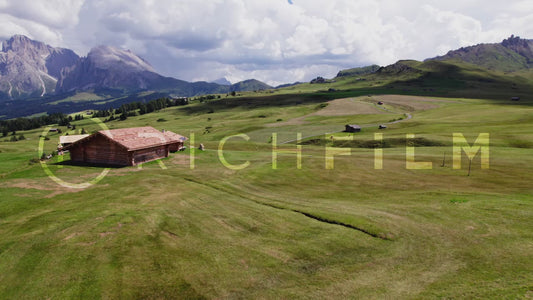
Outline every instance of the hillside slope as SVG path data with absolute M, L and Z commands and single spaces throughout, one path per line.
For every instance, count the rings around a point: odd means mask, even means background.
M 528 40 L 513 36 L 504 40 L 500 43 L 486 44 L 481 44 L 450 51 L 445 55 L 429 59 L 427 60 L 450 61 L 459 61 L 473 64 L 486 69 L 509 72 L 533 68 L 533 40 Z
M 234 84 L 229 87 L 229 91 L 231 92 L 236 91 L 236 92 L 243 91 L 250 91 L 261 90 L 270 89 L 274 87 L 262 82 L 255 79 L 250 79 L 248 80 L 242 81 Z

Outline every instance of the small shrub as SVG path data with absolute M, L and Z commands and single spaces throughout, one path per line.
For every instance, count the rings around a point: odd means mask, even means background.
M 405 141 L 405 145 L 409 146 L 418 147 L 424 147 L 441 146 L 445 146 L 444 144 L 438 141 L 432 140 L 422 137 L 416 137 L 418 138 L 410 139 L 406 139 L 402 138 L 396 139 L 390 139 L 392 140 L 396 140 L 400 143 L 404 141 Z
M 513 147 L 514 148 L 524 148 L 526 149 L 533 148 L 533 143 L 528 141 L 519 140 L 515 140 L 510 142 L 509 141 L 509 146 Z
M 157 122 L 166 122 L 167 120 L 163 118 L 159 118 L 158 120 L 157 118 Z
M 275 121 L 279 122 L 283 121 L 283 119 L 279 118 L 281 119 L 278 119 Z
M 265 118 L 268 116 L 264 115 L 259 115 L 258 118 Z
M 406 145 L 412 147 L 424 147 L 441 146 L 445 146 L 444 144 L 438 141 L 431 140 L 421 137 L 412 139 L 400 138 L 395 138 L 383 139 L 382 141 L 370 140 L 337 140 L 333 141 L 333 147 L 348 148 L 371 148 L 369 149 L 378 148 L 406 147 Z
M 29 160 L 29 164 L 32 165 L 38 163 L 39 163 L 39 159 L 37 158 L 32 158 Z
M 309 139 L 311 140 L 304 141 L 299 144 L 306 145 L 311 145 L 322 146 L 327 144 L 327 141 L 324 139 Z
M 465 203 L 469 201 L 466 199 L 456 198 L 454 198 L 450 200 L 450 202 L 455 204 L 456 203 Z

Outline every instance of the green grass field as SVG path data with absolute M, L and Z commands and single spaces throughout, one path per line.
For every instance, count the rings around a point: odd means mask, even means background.
M 0 141 L 0 299 L 101 299 L 249 298 L 393 298 L 533 298 L 533 105 L 478 99 L 365 95 L 329 102 L 330 96 L 289 95 L 227 99 L 166 109 L 158 112 L 106 123 L 110 129 L 148 125 L 194 138 L 196 147 L 203 142 L 207 151 L 195 150 L 194 169 L 191 169 L 191 149 L 139 167 L 114 168 L 98 183 L 86 189 L 66 189 L 48 178 L 39 162 L 30 162 L 37 154 L 43 128 L 22 133 L 28 139 L 16 142 Z M 471 145 L 480 133 L 490 133 L 490 168 L 481 170 L 479 152 L 473 161 L 471 175 L 467 177 L 468 161 L 463 152 L 462 169 L 452 169 L 453 133 L 462 133 Z M 383 150 L 383 170 L 374 169 L 374 149 L 362 147 L 342 148 L 352 154 L 334 156 L 334 169 L 326 169 L 326 148 L 344 142 L 373 141 L 375 133 L 382 133 L 385 140 L 397 141 Z M 84 183 L 96 177 L 105 169 L 58 164 L 55 158 L 45 163 L 58 178 L 71 183 Z M 415 147 L 416 161 L 433 162 L 432 170 L 406 170 L 406 147 L 396 142 L 412 133 L 429 141 L 427 146 Z M 302 169 L 297 168 L 295 153 L 279 153 L 276 170 L 272 168 L 272 133 L 277 133 L 280 150 L 296 149 L 297 132 L 302 134 Z M 249 166 L 241 170 L 228 169 L 220 160 L 217 150 L 222 138 L 243 133 L 251 139 L 231 138 L 225 143 L 222 155 L 233 166 L 249 161 Z M 89 119 L 72 123 L 90 132 L 99 130 L 99 125 Z M 49 154 L 56 146 L 59 134 L 50 132 L 44 151 Z M 345 124 L 361 124 L 363 132 L 352 134 L 342 133 Z M 401 118 L 405 119 L 381 131 L 376 126 Z M 375 104 L 384 100 L 384 108 Z

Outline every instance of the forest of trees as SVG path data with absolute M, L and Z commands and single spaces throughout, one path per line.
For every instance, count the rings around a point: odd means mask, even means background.
M 11 132 L 11 133 L 22 130 L 29 130 L 38 128 L 46 125 L 57 124 L 60 126 L 65 126 L 69 125 L 72 118 L 62 113 L 52 113 L 54 114 L 47 115 L 31 118 L 20 118 L 9 120 L 0 120 L 0 131 L 2 132 L 2 136 L 5 137 Z
M 116 109 L 112 108 L 104 110 L 99 110 L 94 113 L 92 117 L 108 118 L 106 121 L 117 119 L 116 114 L 121 116 L 117 118 L 124 120 L 129 116 L 136 116 L 138 110 L 141 115 L 160 110 L 167 107 L 184 105 L 188 104 L 188 99 L 184 98 L 178 99 L 160 98 L 146 103 L 140 102 L 133 102 L 121 105 L 120 107 Z M 53 114 L 30 118 L 20 118 L 8 120 L 0 120 L 0 132 L 4 138 L 10 134 L 14 136 L 17 131 L 29 130 L 48 125 L 57 124 L 60 126 L 69 126 L 72 121 L 83 120 L 83 115 L 68 116 L 62 113 L 51 113 Z
M 125 104 L 122 104 L 119 108 L 115 109 L 112 108 L 104 110 L 99 110 L 94 113 L 92 117 L 107 118 L 105 121 L 111 121 L 117 119 L 124 120 L 131 116 L 136 116 L 138 109 L 138 114 L 142 115 L 163 109 L 168 107 L 186 105 L 190 102 L 185 98 L 179 99 L 162 98 L 152 100 L 146 103 L 140 102 L 133 102 Z M 120 118 L 115 116 L 120 115 Z

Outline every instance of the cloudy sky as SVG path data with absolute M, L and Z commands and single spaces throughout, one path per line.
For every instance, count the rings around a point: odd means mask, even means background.
M 130 49 L 150 62 L 159 73 L 190 81 L 203 80 L 211 81 L 224 76 L 233 82 L 254 77 L 273 85 L 297 81 L 307 81 L 317 76 L 332 77 L 341 69 L 372 64 L 386 65 L 401 59 L 422 59 L 444 54 L 449 50 L 484 42 L 499 42 L 512 34 L 533 39 L 533 2 L 529 0 L 486 1 L 480 0 L 432 0 L 428 1 L 408 0 L 144 0 L 0 0 L 0 38 L 6 39 L 15 34 L 23 34 L 51 45 L 71 48 L 84 57 L 93 46 L 104 44 Z

